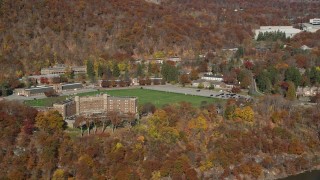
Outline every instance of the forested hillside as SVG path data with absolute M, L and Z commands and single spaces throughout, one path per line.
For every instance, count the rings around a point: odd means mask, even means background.
M 0 135 L 1 139 L 0 148 L 0 171 L 2 179 L 120 179 L 158 179 L 162 178 L 181 179 L 244 179 L 245 177 L 253 179 L 273 179 L 311 169 L 320 163 L 318 134 L 319 120 L 319 105 L 311 108 L 294 107 L 291 103 L 279 96 L 267 96 L 254 103 L 241 103 L 230 99 L 224 107 L 224 115 L 217 114 L 215 105 L 210 104 L 197 108 L 185 102 L 178 105 L 169 105 L 156 110 L 154 114 L 140 120 L 137 125 L 124 128 L 117 128 L 113 133 L 110 127 L 105 132 L 101 123 L 95 121 L 96 131 L 94 127 L 91 132 L 85 129 L 83 137 L 80 136 L 80 130 L 70 130 L 64 131 L 65 127 L 61 116 L 57 112 L 37 113 L 34 109 L 12 102 L 0 101 Z M 107 124 L 114 124 L 113 120 L 107 120 Z
M 286 25 L 300 21 L 297 17 L 307 11 L 308 15 L 304 16 L 304 20 L 319 14 L 319 4 L 309 5 L 303 5 L 296 3 L 279 2 L 275 0 L 267 1 L 262 0 L 248 1 L 233 0 L 223 1 L 216 0 L 212 1 L 202 0 L 170 0 L 164 1 L 160 4 L 150 3 L 143 0 L 99 0 L 89 1 L 63 0 L 51 1 L 35 0 L 31 1 L 21 0 L 12 1 L 8 0 L 2 0 L 0 10 L 0 47 L 1 78 L 16 75 L 18 69 L 27 74 L 39 72 L 40 68 L 58 63 L 77 64 L 83 64 L 89 57 L 107 60 L 119 58 L 119 54 L 126 54 L 125 59 L 129 59 L 133 55 L 138 56 L 150 56 L 159 51 L 164 51 L 168 56 L 177 55 L 192 58 L 197 54 L 227 47 L 235 47 L 247 43 L 252 39 L 252 29 L 260 25 Z

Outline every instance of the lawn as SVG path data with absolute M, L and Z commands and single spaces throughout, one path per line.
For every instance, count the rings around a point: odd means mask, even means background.
M 149 102 L 153 103 L 156 107 L 161 107 L 166 104 L 172 104 L 184 101 L 192 103 L 194 106 L 199 107 L 201 103 L 201 102 L 205 101 L 209 103 L 220 102 L 224 101 L 223 100 L 214 98 L 205 97 L 188 95 L 159 91 L 143 89 L 124 89 L 120 90 L 107 90 L 91 92 L 78 94 L 80 96 L 92 96 L 101 93 L 106 93 L 112 96 L 133 96 L 138 97 L 138 103 L 141 105 L 146 103 Z M 67 97 L 66 96 L 62 96 L 60 97 L 50 98 L 35 100 L 25 101 L 26 104 L 33 106 L 52 106 L 53 103 L 56 102 L 63 100 Z
M 44 99 L 28 100 L 24 101 L 25 104 L 31 106 L 51 106 L 54 104 L 52 103 L 60 102 L 66 99 L 66 96 L 60 96 L 58 97 L 49 97 Z

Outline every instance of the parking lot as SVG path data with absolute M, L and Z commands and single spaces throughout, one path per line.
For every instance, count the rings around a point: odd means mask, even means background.
M 181 87 L 173 85 L 162 85 L 160 86 L 145 86 L 142 88 L 148 89 L 162 91 L 167 92 L 178 93 L 183 94 L 200 96 L 216 98 L 225 99 L 237 99 L 242 98 L 246 99 L 250 99 L 253 97 L 238 94 L 234 93 L 230 93 L 221 91 L 222 92 L 205 89 L 201 89 Z

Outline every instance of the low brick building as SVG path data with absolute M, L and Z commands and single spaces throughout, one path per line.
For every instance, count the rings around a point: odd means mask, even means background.
M 67 84 L 54 84 L 53 87 L 56 92 L 60 92 L 64 91 L 73 90 L 82 89 L 83 87 L 84 86 L 80 83 L 69 83 Z
M 18 89 L 15 89 L 15 92 L 17 95 L 29 97 L 30 96 L 40 95 L 44 95 L 45 92 L 49 92 L 54 90 L 53 87 L 49 86 L 35 86 L 37 87 L 25 88 L 27 89 L 22 88 Z

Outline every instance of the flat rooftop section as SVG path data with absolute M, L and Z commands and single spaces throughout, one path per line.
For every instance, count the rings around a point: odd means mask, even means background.
M 33 90 L 44 89 L 51 89 L 54 87 L 48 86 L 36 86 L 38 87 L 33 87 L 25 89 L 27 91 Z
M 128 98 L 133 99 L 137 99 L 137 97 L 131 96 L 108 96 L 108 98 L 117 99 L 121 99 Z
M 66 100 L 55 103 L 53 104 L 61 105 L 69 103 L 69 102 L 73 102 L 75 100 L 71 99 L 66 99 Z
M 106 93 L 100 93 L 102 94 L 98 94 L 90 96 L 91 95 L 83 96 L 78 96 L 81 98 L 79 99 L 84 98 L 88 99 L 93 98 L 101 98 L 104 96 L 102 95 L 107 95 L 108 98 L 119 99 L 129 98 L 133 99 L 137 99 L 137 97 L 133 96 L 112 96 Z
M 299 33 L 303 31 L 302 30 L 295 28 L 292 27 L 294 26 L 260 26 L 260 28 L 255 30 L 255 38 L 256 40 L 260 32 L 262 33 L 267 32 L 276 32 L 278 31 L 283 32 L 285 33 L 287 38 L 289 37 L 293 37 L 294 35 Z
M 62 84 L 62 86 L 69 86 L 78 85 L 82 85 L 82 83 L 69 83 L 67 84 Z
M 313 33 L 319 30 L 320 30 L 320 25 L 313 25 L 309 23 L 302 23 L 303 30 L 308 32 L 312 32 Z
M 261 26 L 260 29 L 257 29 L 258 31 L 263 32 L 277 31 L 281 31 L 287 33 L 297 33 L 301 32 L 301 30 L 296 28 L 293 28 L 293 26 Z
M 38 79 L 43 77 L 46 78 L 60 77 L 60 75 L 58 74 L 47 74 L 45 75 L 38 75 L 28 76 L 28 78 L 33 78 Z

